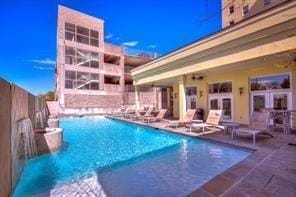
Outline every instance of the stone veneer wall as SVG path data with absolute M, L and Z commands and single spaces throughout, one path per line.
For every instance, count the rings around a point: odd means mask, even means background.
M 70 95 L 65 95 L 65 107 L 70 109 L 87 108 L 116 108 L 120 107 L 122 103 L 122 99 L 120 95 L 76 95 L 72 95 L 68 94 Z
M 19 139 L 20 135 L 17 129 L 18 121 L 24 118 L 29 117 L 34 125 L 37 109 L 36 111 L 36 106 L 38 106 L 38 110 L 45 110 L 45 102 L 40 100 L 42 99 L 29 93 L 25 90 L 0 78 L 0 123 L 1 127 L 0 134 L 0 196 L 9 196 L 15 187 L 21 175 L 25 162 L 20 156 L 21 150 L 19 146 Z
M 0 132 L 0 196 L 7 196 L 10 194 L 11 188 L 11 159 L 10 161 L 11 153 L 11 139 L 10 141 L 11 133 L 11 88 L 9 83 L 0 78 L 0 123 L 1 127 Z
M 150 91 L 152 92 L 140 92 L 140 105 L 145 106 L 155 106 L 157 102 L 156 101 L 156 96 L 154 91 Z M 135 93 L 133 92 L 125 92 L 124 95 L 124 104 L 127 105 L 135 105 Z
M 11 89 L 11 143 L 11 149 L 12 171 L 12 187 L 13 189 L 21 175 L 24 165 L 24 160 L 19 158 L 19 146 L 20 136 L 18 130 L 17 131 L 18 121 L 24 118 L 29 117 L 28 106 L 28 92 L 12 84 Z

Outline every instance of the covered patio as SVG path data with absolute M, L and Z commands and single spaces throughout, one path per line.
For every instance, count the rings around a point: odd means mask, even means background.
M 141 86 L 166 87 L 168 92 L 167 103 L 173 117 L 182 120 L 188 108 L 192 107 L 188 98 L 188 88 L 194 87 L 195 99 L 192 100 L 196 103 L 195 108 L 202 108 L 205 112 L 204 120 L 210 109 L 222 109 L 224 112 L 222 120 L 225 122 L 236 122 L 245 125 L 249 123 L 249 118 L 251 113 L 259 108 L 276 108 L 286 110 L 296 110 L 296 25 L 296 17 L 294 13 L 296 12 L 296 2 L 291 1 L 273 9 L 250 18 L 239 23 L 175 51 L 131 71 L 136 92 L 135 96 L 137 109 L 140 107 L 139 98 L 139 89 Z M 295 117 L 292 117 L 292 127 L 295 128 Z M 272 86 L 269 84 L 278 84 Z

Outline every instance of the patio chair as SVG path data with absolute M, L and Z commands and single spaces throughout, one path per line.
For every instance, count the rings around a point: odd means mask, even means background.
M 136 113 L 137 114 L 133 116 L 132 119 L 135 120 L 142 120 L 146 118 L 147 117 L 152 117 L 151 112 L 152 114 L 153 108 L 154 107 L 149 107 L 149 108 L 145 113 L 144 115 L 141 115 L 140 112 Z
M 196 109 L 188 109 L 183 120 L 184 121 L 176 120 L 164 120 L 167 124 L 166 123 L 166 127 L 174 127 L 176 128 L 182 124 L 184 124 L 191 123 L 191 122 L 193 119 L 196 112 Z
M 128 106 L 125 110 L 120 109 L 120 108 L 116 110 L 109 114 L 108 115 L 115 117 L 119 117 L 123 115 L 123 113 L 127 112 L 129 110 Z
M 249 126 L 247 128 L 243 128 L 235 129 L 232 131 L 232 140 L 237 134 L 242 133 L 240 134 L 252 135 L 253 139 L 253 144 L 256 144 L 256 135 L 261 134 L 267 135 L 271 137 L 273 137 L 274 136 L 269 133 L 268 134 L 269 128 L 269 122 L 270 112 L 264 111 L 266 112 L 253 112 L 251 117 Z
M 147 117 L 144 117 L 144 122 L 150 123 L 153 122 L 158 122 L 162 121 L 167 111 L 167 109 L 161 109 L 156 117 L 149 117 L 151 116 Z
M 191 132 L 193 128 L 194 129 L 202 129 L 203 134 L 205 130 L 207 128 L 218 128 L 224 130 L 224 127 L 220 125 L 219 124 L 220 118 L 221 120 L 222 110 L 210 110 L 210 111 L 207 118 L 206 122 L 202 123 L 196 123 L 190 124 L 189 132 Z
M 116 112 L 111 115 L 114 117 L 123 117 L 127 114 L 131 114 L 134 113 L 134 109 L 133 111 L 132 107 L 127 107 L 124 111 Z

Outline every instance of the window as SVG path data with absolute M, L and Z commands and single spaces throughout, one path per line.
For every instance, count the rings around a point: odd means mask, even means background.
M 66 70 L 68 71 L 65 71 L 65 88 L 67 89 L 71 89 L 90 90 L 99 90 L 99 74 L 82 72 L 70 71 Z
M 99 68 L 99 54 L 95 52 L 92 52 L 87 50 L 79 49 L 74 49 L 76 48 L 66 46 L 65 49 L 65 64 L 80 66 L 86 67 Z
M 265 90 L 278 89 L 290 89 L 290 75 L 288 74 L 280 74 L 282 75 L 269 76 L 252 78 L 251 81 L 251 91 Z
M 90 34 L 92 38 L 99 39 L 99 35 L 98 31 L 93 30 L 89 30 L 91 31 L 91 34 Z
M 223 93 L 231 93 L 232 91 L 232 82 L 223 82 L 219 83 L 209 84 L 209 92 L 210 94 Z
M 83 35 L 88 37 L 89 35 L 89 29 L 84 27 L 78 26 L 77 27 L 77 34 Z
M 243 16 L 247 15 L 249 12 L 249 7 L 250 6 L 246 5 L 244 6 L 243 7 Z
M 76 36 L 76 40 L 79 44 L 80 43 L 84 44 L 89 45 L 89 37 L 84 36 L 80 35 L 78 35 Z
M 65 64 L 74 65 L 76 64 L 75 51 L 76 50 L 72 47 L 70 47 L 66 46 L 65 49 Z
M 271 0 L 263 0 L 264 2 L 264 6 L 269 5 L 271 2 Z
M 66 21 L 65 26 L 65 39 L 71 41 L 75 41 L 75 25 L 70 23 L 67 23 Z
M 95 30 L 89 29 L 88 28 L 76 25 L 66 22 L 65 23 L 65 40 L 67 40 L 93 46 L 98 47 L 99 47 L 99 32 Z
M 68 89 L 73 89 L 75 86 L 76 72 L 74 71 L 65 71 L 65 88 Z
M 188 96 L 197 95 L 197 88 L 195 87 L 186 87 L 186 95 Z
M 67 22 L 65 24 L 65 31 L 71 32 L 75 33 L 75 25 Z
M 234 20 L 232 20 L 229 22 L 229 26 L 235 25 L 234 24 Z
M 233 14 L 234 12 L 234 5 L 230 5 L 232 6 L 229 6 L 229 14 Z

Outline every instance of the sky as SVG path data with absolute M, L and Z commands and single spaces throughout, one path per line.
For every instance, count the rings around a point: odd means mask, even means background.
M 58 0 L 0 0 L 0 22 L 1 26 L 0 31 L 0 77 L 18 85 L 26 89 L 34 94 L 39 94 L 54 90 L 55 84 L 55 79 L 54 70 L 57 51 L 56 41 L 57 33 L 57 12 L 58 4 L 68 7 L 104 20 L 105 22 L 105 41 L 111 43 L 121 45 L 129 48 L 156 52 L 160 55 L 164 55 L 183 46 L 200 39 L 221 29 L 221 0 L 176 0 L 172 1 L 164 0 L 137 1 L 133 0 Z

